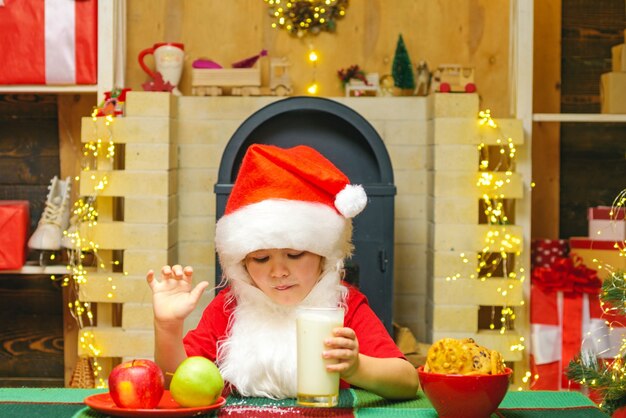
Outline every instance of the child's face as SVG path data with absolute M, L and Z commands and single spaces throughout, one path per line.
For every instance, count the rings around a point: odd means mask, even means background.
M 288 249 L 271 249 L 267 250 L 258 250 L 247 255 L 244 261 L 245 266 L 255 285 L 275 302 L 282 305 L 296 305 L 306 297 L 320 278 L 322 257 L 311 252 Z

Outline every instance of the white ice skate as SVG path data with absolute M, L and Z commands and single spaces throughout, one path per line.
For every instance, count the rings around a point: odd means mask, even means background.
M 69 225 L 71 180 L 69 176 L 64 181 L 55 176 L 48 187 L 49 191 L 46 202 L 45 207 L 35 232 L 31 236 L 28 242 L 28 247 L 34 250 L 55 251 L 61 249 L 61 244 L 63 236 L 63 231 L 67 229 Z

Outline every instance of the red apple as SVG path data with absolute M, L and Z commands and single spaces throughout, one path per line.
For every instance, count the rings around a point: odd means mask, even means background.
M 109 385 L 109 390 L 111 397 L 117 406 L 121 408 L 144 409 L 151 409 L 156 408 L 164 392 L 164 376 L 157 364 L 150 360 L 144 359 L 139 359 L 122 363 L 115 367 L 111 372 L 108 379 Z

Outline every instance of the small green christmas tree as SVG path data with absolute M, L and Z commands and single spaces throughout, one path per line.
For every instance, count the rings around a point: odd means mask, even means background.
M 392 74 L 394 81 L 394 85 L 399 88 L 413 91 L 415 88 L 415 81 L 413 71 L 413 67 L 407 50 L 401 34 L 400 34 L 398 39 L 392 66 Z

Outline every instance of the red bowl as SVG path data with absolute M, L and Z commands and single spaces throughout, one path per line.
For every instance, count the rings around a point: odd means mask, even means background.
M 419 366 L 418 372 L 421 388 L 437 412 L 440 418 L 488 418 L 498 407 L 507 392 L 512 371 L 510 368 L 506 368 L 504 373 L 496 375 L 450 375 L 426 372 Z

